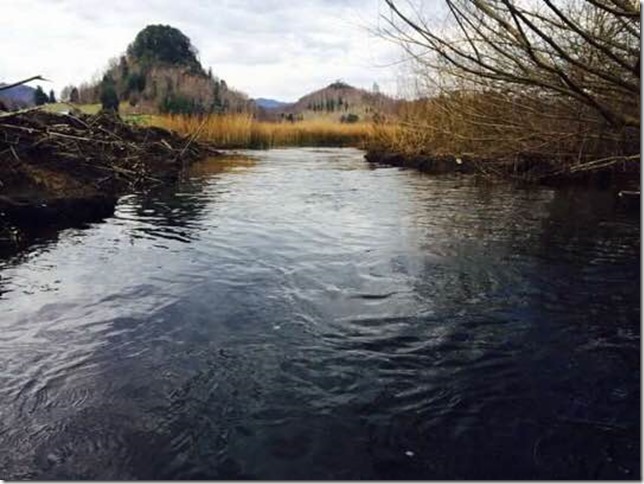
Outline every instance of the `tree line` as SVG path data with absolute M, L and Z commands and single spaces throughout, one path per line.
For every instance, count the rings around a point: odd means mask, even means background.
M 49 103 L 55 103 L 57 102 L 54 91 L 50 89 L 49 96 L 39 84 L 37 86 L 34 92 L 34 103 L 38 106 L 43 105 Z
M 339 96 L 337 99 L 333 98 L 328 98 L 320 100 L 307 103 L 307 109 L 316 112 L 328 112 L 343 111 L 345 112 L 349 110 L 349 105 L 348 101 Z

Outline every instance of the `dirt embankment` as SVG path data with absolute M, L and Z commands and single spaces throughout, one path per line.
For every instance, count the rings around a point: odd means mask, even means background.
M 219 154 L 213 147 L 159 128 L 134 126 L 126 123 L 113 113 L 100 113 L 93 116 L 49 113 L 38 110 L 0 114 L 0 248 L 20 245 L 40 230 L 53 227 L 62 227 L 101 219 L 112 214 L 118 196 L 128 191 L 150 188 L 176 181 L 186 164 L 198 159 Z

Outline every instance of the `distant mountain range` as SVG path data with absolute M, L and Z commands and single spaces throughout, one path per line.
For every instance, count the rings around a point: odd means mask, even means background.
M 272 99 L 264 98 L 258 98 L 254 100 L 256 106 L 266 109 L 277 109 L 282 108 L 288 105 L 289 103 L 284 102 Z
M 0 92 L 0 101 L 9 109 L 22 109 L 34 106 L 35 104 L 35 93 L 36 89 L 25 85 L 21 85 Z M 0 83 L 0 87 L 6 85 L 6 83 Z

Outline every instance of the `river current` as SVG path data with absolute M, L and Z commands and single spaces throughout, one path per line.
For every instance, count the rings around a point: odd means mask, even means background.
M 640 218 L 617 207 L 612 193 L 586 189 L 562 190 L 494 184 L 466 176 L 428 176 L 413 171 L 367 165 L 358 149 L 288 149 L 249 153 L 249 158 L 200 162 L 178 186 L 157 193 L 128 195 L 119 200 L 114 217 L 41 239 L 20 254 L 0 260 L 0 479 L 640 479 Z

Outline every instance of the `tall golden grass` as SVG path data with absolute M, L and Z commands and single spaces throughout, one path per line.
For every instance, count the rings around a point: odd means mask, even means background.
M 150 117 L 149 123 L 186 135 L 197 135 L 197 139 L 210 142 L 222 148 L 267 148 L 293 146 L 349 146 L 364 147 L 373 136 L 373 125 L 367 122 L 351 123 L 340 123 L 327 120 L 310 120 L 295 122 L 270 122 L 258 121 L 248 114 L 228 114 L 226 115 L 196 116 L 174 115 Z

